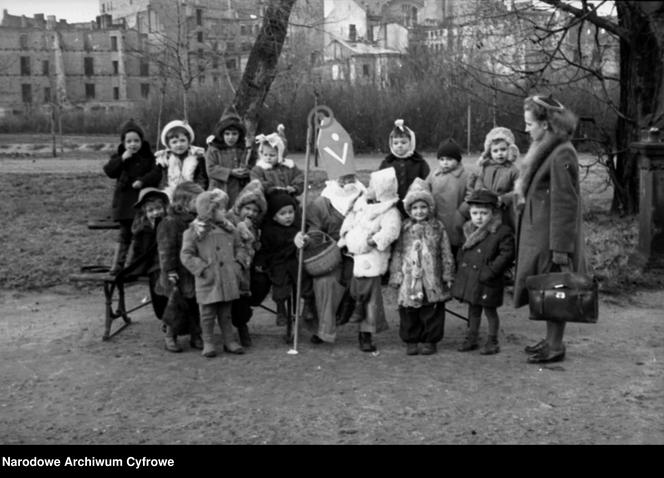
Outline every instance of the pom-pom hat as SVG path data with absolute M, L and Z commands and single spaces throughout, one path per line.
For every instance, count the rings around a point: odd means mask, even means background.
M 462 151 L 458 144 L 451 138 L 448 139 L 440 143 L 437 153 L 437 158 L 440 159 L 443 157 L 446 157 L 456 159 L 457 161 L 461 161 L 462 155 Z
M 126 134 L 131 131 L 136 132 L 143 142 L 144 138 L 144 132 L 142 128 L 135 122 L 133 118 L 125 122 L 121 127 L 120 133 L 121 135 L 121 141 L 124 141 Z
M 424 201 L 428 206 L 430 210 L 430 213 L 433 212 L 434 206 L 434 199 L 424 180 L 418 177 L 411 184 L 403 201 L 405 210 L 409 213 L 413 204 L 419 201 Z

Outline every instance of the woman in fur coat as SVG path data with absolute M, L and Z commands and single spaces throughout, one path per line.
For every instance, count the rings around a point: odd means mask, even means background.
M 577 272 L 586 272 L 582 223 L 582 204 L 580 192 L 577 154 L 570 140 L 577 123 L 576 115 L 550 96 L 546 97 L 537 95 L 526 99 L 524 103 L 524 122 L 533 142 L 521 163 L 519 176 L 515 186 L 515 196 L 518 215 L 517 222 L 517 259 L 514 296 L 515 307 L 526 305 L 529 299 L 525 283 L 527 276 L 558 271 L 564 268 Z M 563 340 L 565 322 L 547 321 L 547 337 L 534 345 L 526 347 L 526 352 L 532 354 L 527 361 L 533 363 L 543 363 L 563 360 L 565 355 Z
M 445 311 L 444 304 L 449 297 L 449 290 L 454 277 L 454 259 L 452 255 L 448 238 L 443 224 L 435 217 L 433 197 L 422 179 L 416 177 L 403 201 L 405 210 L 410 217 L 403 223 L 401 234 L 393 250 L 390 265 L 390 285 L 398 290 L 398 298 L 400 321 L 400 337 L 407 345 L 406 354 L 411 355 L 421 354 L 428 355 L 436 352 L 437 344 L 444 336 Z

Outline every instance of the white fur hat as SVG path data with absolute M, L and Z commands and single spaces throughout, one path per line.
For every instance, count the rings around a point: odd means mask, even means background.
M 505 141 L 508 146 L 508 154 L 507 161 L 512 163 L 516 161 L 520 153 L 518 148 L 515 143 L 515 138 L 513 133 L 508 128 L 502 127 L 496 127 L 489 131 L 489 132 L 486 136 L 484 144 L 484 151 L 480 157 L 479 164 L 482 165 L 491 159 L 491 146 L 494 141 Z
M 186 122 L 181 120 L 173 120 L 164 126 L 161 135 L 161 141 L 164 146 L 168 149 L 167 139 L 167 135 L 169 131 L 176 127 L 180 127 L 186 130 L 189 135 L 190 139 L 190 143 L 194 143 L 193 142 L 195 138 L 194 132 L 190 125 Z
M 375 195 L 377 201 L 381 202 L 398 199 L 398 184 L 396 174 L 394 167 L 390 167 L 370 173 L 370 179 L 369 188 Z

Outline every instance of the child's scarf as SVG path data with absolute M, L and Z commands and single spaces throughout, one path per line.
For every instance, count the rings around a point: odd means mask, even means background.
M 502 223 L 501 214 L 495 214 L 491 221 L 479 228 L 474 225 L 472 221 L 468 221 L 464 224 L 463 229 L 464 236 L 466 239 L 462 247 L 463 250 L 467 250 L 472 248 L 481 242 L 491 233 L 495 233 Z
M 218 221 L 204 221 L 196 217 L 191 223 L 191 227 L 195 235 L 198 240 L 203 240 L 212 229 L 219 227 L 229 232 L 233 232 L 237 229 L 227 218 L 220 222 Z

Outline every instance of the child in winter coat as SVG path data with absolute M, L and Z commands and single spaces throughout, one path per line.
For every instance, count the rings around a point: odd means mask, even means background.
M 485 139 L 483 152 L 478 161 L 479 173 L 472 172 L 469 176 L 466 199 L 475 191 L 481 189 L 487 189 L 495 193 L 498 197 L 498 203 L 503 219 L 503 223 L 515 230 L 515 220 L 512 205 L 513 192 L 515 183 L 518 176 L 518 170 L 515 163 L 519 156 L 519 150 L 515 143 L 514 135 L 510 130 L 504 127 L 497 127 L 490 130 Z
M 435 217 L 433 198 L 422 178 L 415 178 L 404 200 L 404 206 L 410 217 L 403 223 L 400 236 L 394 248 L 390 266 L 390 285 L 398 290 L 398 298 L 400 322 L 400 337 L 406 344 L 406 355 L 429 355 L 436 352 L 437 344 L 443 338 L 445 319 L 445 301 L 450 297 L 449 292 L 454 276 L 454 260 L 443 224 Z
M 266 136 L 261 134 L 256 137 L 256 141 L 259 145 L 258 150 L 258 154 L 259 158 L 250 174 L 251 179 L 259 179 L 267 196 L 276 190 L 282 190 L 294 196 L 298 196 L 303 193 L 304 181 L 304 174 L 302 170 L 296 166 L 292 160 L 284 157 L 285 146 L 281 136 L 277 133 L 273 133 Z
M 452 252 L 455 257 L 459 248 L 463 241 L 462 227 L 467 213 L 467 206 L 464 202 L 468 180 L 468 176 L 462 163 L 461 149 L 455 141 L 451 138 L 440 143 L 437 153 L 439 167 L 431 172 L 426 179 L 426 183 L 434 198 L 435 204 L 436 216 L 443 224 L 449 239 Z
M 230 353 L 243 354 L 244 350 L 234 339 L 231 317 L 231 303 L 240 297 L 238 281 L 240 265 L 236 260 L 241 244 L 235 228 L 226 216 L 227 194 L 219 189 L 200 193 L 196 200 L 197 218 L 193 220 L 188 229 L 184 232 L 182 249 L 180 255 L 181 263 L 194 275 L 195 281 L 196 298 L 199 305 L 203 344 L 202 356 L 213 357 L 217 355 L 213 341 L 215 319 L 221 328 L 224 350 Z
M 403 119 L 396 119 L 394 127 L 389 136 L 389 142 L 390 154 L 386 156 L 379 166 L 379 169 L 394 167 L 398 183 L 398 193 L 399 201 L 397 206 L 403 218 L 408 217 L 403 205 L 403 200 L 413 180 L 418 177 L 424 180 L 429 174 L 430 169 L 427 162 L 416 150 L 416 142 L 415 133 L 405 125 Z
M 127 267 L 121 271 L 120 276 L 125 274 L 135 276 L 147 275 L 149 280 L 149 287 L 152 305 L 156 316 L 161 319 L 167 303 L 167 295 L 159 285 L 160 267 L 157 245 L 157 232 L 158 226 L 165 216 L 169 201 L 168 197 L 164 192 L 151 187 L 140 190 L 138 201 L 133 205 L 138 212 L 132 224 L 132 240 Z
M 387 271 L 393 242 L 398 239 L 401 227 L 401 216 L 397 207 L 399 200 L 397 179 L 394 167 L 371 173 L 369 192 L 356 200 L 351 211 L 345 218 L 340 231 L 339 248 L 345 247 L 354 258 L 353 273 L 349 292 L 355 301 L 355 308 L 349 322 L 359 323 L 359 342 L 360 350 L 371 353 L 377 349 L 372 341 L 372 335 L 388 328 L 384 312 L 381 288 L 381 276 Z
M 132 239 L 131 225 L 137 210 L 133 207 L 138 199 L 140 190 L 145 187 L 157 187 L 161 178 L 161 171 L 155 164 L 155 159 L 149 144 L 144 138 L 143 130 L 131 119 L 121 127 L 121 142 L 116 153 L 112 154 L 109 160 L 104 166 L 104 171 L 109 177 L 117 180 L 112 201 L 112 218 L 119 223 L 120 229 L 110 273 L 114 275 L 118 274 L 124 266 Z
M 267 195 L 267 214 L 261 230 L 261 247 L 255 257 L 255 265 L 257 272 L 267 274 L 272 287 L 272 296 L 277 306 L 277 317 L 276 322 L 278 326 L 286 326 L 288 321 L 285 302 L 292 294 L 297 281 L 298 269 L 298 258 L 297 249 L 294 243 L 294 238 L 301 228 L 298 218 L 297 201 L 293 196 L 284 190 L 275 190 Z
M 249 181 L 252 158 L 246 147 L 246 130 L 240 117 L 231 104 L 223 113 L 220 119 L 214 128 L 212 137 L 208 139 L 208 148 L 205 154 L 207 172 L 210 179 L 210 188 L 218 188 L 226 192 L 229 197 L 229 209 L 234 204 L 238 194 Z
M 196 216 L 196 198 L 205 190 L 199 185 L 191 181 L 186 181 L 176 186 L 173 192 L 173 199 L 166 216 L 161 222 L 157 230 L 157 242 L 161 272 L 160 279 L 160 285 L 166 296 L 170 295 L 174 287 L 177 287 L 187 303 L 190 313 L 189 320 L 190 346 L 195 349 L 202 349 L 203 345 L 201 337 L 199 307 L 196 301 L 194 277 L 182 263 L 180 259 L 184 233 Z M 170 325 L 166 325 L 164 342 L 166 350 L 177 353 L 183 350 L 177 342 L 176 332 Z
M 466 338 L 458 350 L 463 351 L 478 349 L 478 335 L 482 311 L 486 314 L 489 326 L 488 338 L 480 353 L 486 355 L 500 352 L 498 341 L 499 321 L 497 310 L 502 304 L 504 288 L 504 272 L 511 265 L 515 255 L 514 237 L 511 228 L 502 223 L 502 218 L 498 211 L 498 199 L 495 193 L 488 190 L 477 190 L 468 199 L 471 219 L 463 225 L 465 241 L 459 251 L 458 258 L 458 269 L 452 290 L 452 296 L 468 304 L 468 316 L 469 324 Z
M 162 170 L 161 188 L 172 198 L 173 192 L 176 186 L 185 181 L 192 181 L 197 183 L 205 190 L 208 186 L 208 179 L 205 167 L 204 149 L 192 144 L 195 137 L 193 129 L 185 121 L 173 120 L 164 127 L 161 134 L 161 142 L 166 148 L 155 153 L 156 161 Z
M 241 346 L 249 347 L 252 343 L 247 324 L 252 315 L 250 298 L 252 294 L 251 281 L 253 261 L 256 253 L 260 248 L 260 227 L 263 217 L 267 211 L 267 204 L 259 181 L 253 180 L 248 183 L 238 195 L 234 204 L 228 215 L 229 221 L 236 227 L 243 246 L 243 253 L 237 257 L 242 267 L 239 279 L 240 298 L 233 302 L 232 309 L 232 323 L 237 328 Z

